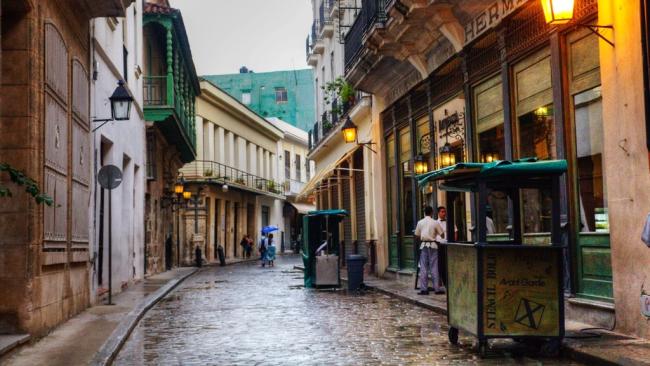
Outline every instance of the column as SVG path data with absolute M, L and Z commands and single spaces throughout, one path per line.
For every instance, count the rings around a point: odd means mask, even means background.
M 257 146 L 253 143 L 248 142 L 248 152 L 247 171 L 249 174 L 256 175 L 257 173 Z
M 264 164 L 263 157 L 263 148 L 258 146 L 257 149 L 257 160 L 256 175 L 261 176 L 263 176 L 264 172 L 263 168 Z
M 277 155 L 272 153 L 270 153 L 271 165 L 271 170 L 270 179 L 271 179 L 277 182 L 278 181 L 277 172 L 277 165 L 278 167 L 277 160 Z
M 196 115 L 196 119 L 195 128 L 197 141 L 199 142 L 196 146 L 197 159 L 203 159 L 204 155 L 203 141 L 204 135 L 204 121 L 202 117 Z
M 225 155 L 224 144 L 225 140 L 224 135 L 225 132 L 223 128 L 219 126 L 217 126 L 215 146 L 215 160 L 221 164 L 225 164 L 225 160 L 224 155 Z
M 264 150 L 264 175 L 263 177 L 267 179 L 269 179 L 271 175 L 270 174 L 270 154 L 268 150 Z
M 235 150 L 236 152 L 236 156 L 235 160 L 237 168 L 245 171 L 247 166 L 247 162 L 246 155 L 247 157 L 246 145 L 247 143 L 245 139 L 240 136 L 236 136 L 236 146 Z
M 233 133 L 231 131 L 227 131 L 226 136 L 226 165 L 228 165 L 234 168 L 236 164 L 235 159 L 235 137 Z
M 213 160 L 215 144 L 214 135 L 214 128 L 215 126 L 213 122 L 207 121 L 205 128 L 204 137 L 204 150 L 205 154 L 203 158 L 205 160 L 211 161 Z
M 166 85 L 167 103 L 174 106 L 174 77 L 173 72 L 174 68 L 173 64 L 174 60 L 173 55 L 173 38 L 171 25 L 169 25 L 167 29 L 166 36 L 166 62 L 167 72 Z

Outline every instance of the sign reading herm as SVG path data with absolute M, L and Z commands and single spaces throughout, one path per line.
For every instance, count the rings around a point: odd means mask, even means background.
M 503 19 L 520 7 L 528 2 L 528 0 L 496 0 L 475 17 L 469 23 L 465 25 L 465 45 L 470 43 L 486 31 L 500 23 L 502 19 Z

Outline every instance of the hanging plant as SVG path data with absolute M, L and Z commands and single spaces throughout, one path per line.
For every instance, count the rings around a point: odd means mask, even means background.
M 53 198 L 41 192 L 35 181 L 27 176 L 21 171 L 12 167 L 12 166 L 6 163 L 0 163 L 0 172 L 6 172 L 9 176 L 10 180 L 17 185 L 25 187 L 25 191 L 33 197 L 37 204 L 45 204 L 49 206 L 52 206 L 54 202 Z M 12 193 L 9 188 L 1 184 L 0 185 L 0 197 L 12 197 Z
M 355 94 L 355 90 L 353 86 L 341 77 L 339 77 L 334 80 L 325 84 L 325 85 L 320 87 L 324 92 L 324 101 L 329 104 L 336 97 L 341 103 L 345 103 L 349 102 L 353 99 Z

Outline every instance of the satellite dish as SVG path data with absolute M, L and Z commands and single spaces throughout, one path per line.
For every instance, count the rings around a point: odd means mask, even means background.
M 99 170 L 98 177 L 98 181 L 101 187 L 105 189 L 111 190 L 117 188 L 121 184 L 122 180 L 122 172 L 117 166 L 113 165 L 105 165 Z

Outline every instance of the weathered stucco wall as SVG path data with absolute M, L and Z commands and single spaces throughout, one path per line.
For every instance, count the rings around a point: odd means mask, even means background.
M 650 339 L 650 322 L 640 313 L 640 296 L 642 291 L 650 292 L 650 249 L 645 246 L 640 239 L 644 221 L 650 209 L 650 168 L 645 138 L 644 88 L 642 74 L 641 30 L 639 2 L 624 0 L 599 0 L 599 24 L 613 24 L 614 31 L 604 30 L 604 35 L 615 42 L 615 48 L 602 41 L 600 47 L 601 76 L 603 91 L 603 106 L 605 171 L 608 196 L 616 320 L 617 330 Z

